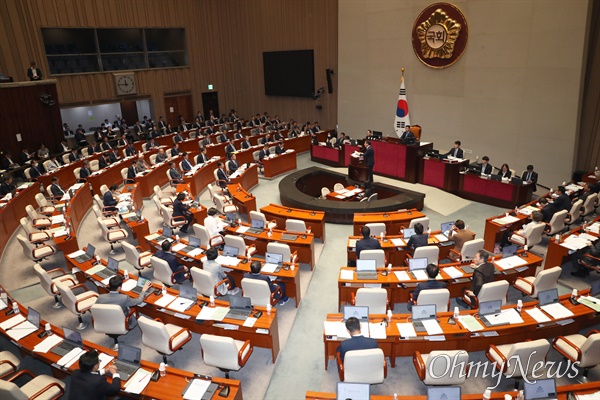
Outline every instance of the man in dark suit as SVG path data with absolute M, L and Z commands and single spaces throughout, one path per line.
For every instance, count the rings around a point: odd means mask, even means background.
M 155 161 L 156 164 L 161 163 L 167 160 L 168 157 L 167 156 L 163 148 L 159 148 L 158 152 L 156 156 Z
M 120 159 L 118 151 L 116 148 L 114 148 L 106 152 L 110 164 L 112 164 L 116 162 Z
M 410 125 L 407 125 L 406 124 L 405 129 L 400 138 L 402 140 L 406 140 L 416 138 L 410 129 Z
M 174 277 L 177 283 L 181 283 L 189 278 L 188 269 L 186 266 L 179 264 L 177 257 L 170 252 L 171 245 L 171 241 L 167 239 L 162 242 L 161 246 L 161 250 L 155 251 L 154 256 L 166 261 L 173 273 L 176 273 L 175 277 Z
M 102 151 L 99 145 L 94 141 L 87 147 L 88 155 L 91 155 L 95 153 L 99 153 Z
M 136 123 L 133 128 L 134 137 L 138 140 L 140 140 L 144 139 L 143 128 L 140 121 L 136 121 Z
M 175 162 L 170 161 L 169 164 L 170 168 L 169 169 L 169 175 L 171 180 L 175 183 L 180 184 L 178 183 L 183 183 L 182 175 L 181 174 L 177 169 L 174 163 Z
M 115 185 L 111 185 L 108 191 L 105 192 L 103 196 L 103 204 L 107 212 L 116 212 L 117 210 L 118 199 L 115 196 L 117 188 L 117 186 Z
M 564 186 L 560 185 L 562 186 L 558 186 L 556 193 L 559 196 L 554 199 L 554 203 L 557 209 L 557 211 L 565 210 L 569 213 L 571 206 L 571 202 L 570 197 L 566 194 L 566 190 Z
M 220 160 L 217 164 L 218 167 L 217 172 L 218 185 L 223 189 L 225 189 L 227 184 L 231 183 L 224 169 L 224 165 Z
M 206 153 L 207 153 L 207 151 L 205 147 L 201 147 L 200 149 L 200 153 L 196 158 L 196 164 L 203 164 L 207 162 L 208 162 L 209 159 Z
M 548 201 L 545 197 L 541 197 L 538 201 L 541 207 L 542 207 L 541 211 L 543 216 L 543 222 L 549 223 L 553 216 L 558 210 L 555 204 L 553 203 L 548 202 Z
M 88 142 L 83 131 L 83 129 L 77 129 L 75 135 L 75 140 L 78 146 L 80 147 L 84 147 L 88 145 Z
M 230 172 L 230 174 L 232 174 L 237 171 L 237 170 L 239 167 L 239 165 L 237 161 L 237 157 L 236 154 L 232 154 L 231 158 L 228 162 L 228 169 Z
M 241 148 L 243 149 L 247 149 L 251 147 L 252 147 L 252 145 L 250 141 L 250 137 L 248 134 L 243 142 L 241 142 Z
M 80 159 L 80 155 L 78 153 L 76 149 L 72 149 L 71 153 L 70 153 L 68 158 L 70 162 L 74 162 Z
M 131 165 L 128 169 L 127 174 L 127 183 L 135 183 L 136 173 L 137 160 L 134 159 Z
M 128 143 L 127 147 L 125 152 L 128 157 L 131 156 L 135 156 L 137 152 L 133 144 L 132 143 Z
M 454 147 L 444 154 L 444 156 L 451 156 L 453 157 L 462 159 L 464 154 L 462 149 L 460 147 L 462 142 L 458 140 L 454 142 Z
M 107 153 L 103 153 L 100 157 L 98 161 L 99 161 L 99 169 L 103 169 L 106 168 L 110 165 L 110 161 L 109 157 Z
M 52 179 L 51 190 L 52 196 L 55 198 L 61 198 L 65 193 L 65 192 L 62 188 L 59 183 L 59 178 L 57 177 L 53 177 Z
M 238 129 L 235 135 L 234 136 L 235 139 L 244 139 L 244 136 L 241 129 Z
M 370 228 L 364 225 L 361 229 L 361 234 L 364 237 L 356 242 L 356 257 L 360 259 L 360 254 L 362 250 L 369 250 L 382 249 L 382 248 L 378 240 L 375 238 L 370 237 Z
M 173 136 L 173 140 L 175 144 L 177 144 L 184 141 L 185 139 L 182 134 L 178 132 Z
M 32 160 L 31 165 L 29 172 L 30 176 L 32 180 L 37 180 L 37 179 L 41 174 L 42 176 L 42 172 L 37 160 Z
M 171 153 L 171 157 L 174 157 L 180 154 L 180 151 L 179 144 L 177 141 L 173 147 L 170 151 Z
M 189 207 L 182 202 L 185 200 L 185 193 L 181 192 L 177 194 L 177 196 L 173 204 L 173 217 L 182 217 L 186 219 L 186 222 L 180 229 L 181 232 L 186 233 L 189 226 L 193 219 L 193 214 L 189 211 Z
M 19 153 L 19 162 L 21 165 L 25 165 L 29 163 L 31 160 L 34 153 L 29 153 L 26 147 Z
M 490 163 L 489 165 L 489 157 L 487 156 L 483 156 L 482 158 L 482 162 L 480 168 L 480 174 L 483 175 L 491 175 L 493 169 L 491 165 Z
M 251 272 L 244 274 L 244 278 L 250 279 L 261 280 L 265 282 L 269 285 L 270 292 L 272 293 L 276 292 L 280 287 L 281 291 L 281 295 L 277 297 L 278 302 L 279 300 L 279 305 L 285 305 L 290 298 L 286 295 L 286 287 L 284 282 L 278 281 L 273 282 L 269 277 L 260 273 L 261 269 L 261 265 L 260 261 L 253 261 L 250 266 Z
M 527 183 L 532 185 L 532 190 L 534 193 L 537 189 L 538 173 L 534 171 L 534 169 L 533 165 L 527 165 L 527 170 L 523 172 L 522 177 L 523 183 Z
M 92 173 L 89 165 L 89 161 L 87 160 L 85 160 L 80 170 L 80 179 L 87 179 L 91 174 Z
M 228 139 L 227 135 L 223 132 L 221 132 L 217 137 L 218 142 L 222 143 L 226 143 L 228 140 Z
M 65 137 L 68 136 L 73 136 L 74 134 L 70 127 L 69 127 L 67 123 L 64 123 L 63 126 L 63 133 Z
M 262 149 L 260 150 L 258 158 L 259 163 L 262 163 L 263 159 L 268 156 L 270 155 L 268 143 L 265 142 Z
M 435 279 L 439 273 L 439 267 L 434 264 L 428 264 L 426 268 L 426 272 L 428 277 L 428 281 L 418 283 L 415 289 L 412 293 L 412 304 L 409 300 L 409 310 L 413 304 L 417 304 L 418 296 L 422 290 L 433 289 L 437 289 L 446 288 L 447 284 L 445 281 L 439 281 Z
M 237 151 L 237 150 L 233 144 L 228 139 L 227 143 L 228 143 L 226 147 L 225 148 L 226 157 L 229 159 L 230 159 L 233 153 Z
M 579 277 L 586 278 L 592 270 L 580 263 L 583 262 L 591 267 L 596 267 L 600 266 L 600 240 L 597 240 L 595 243 L 587 242 L 588 246 L 572 254 L 572 258 L 573 272 L 571 272 L 571 275 Z
M 145 151 L 149 151 L 151 150 L 159 147 L 158 143 L 153 139 L 149 139 L 145 145 Z
M 184 119 L 182 119 L 180 124 L 179 126 L 179 130 L 180 132 L 184 132 L 188 130 L 187 124 L 186 123 Z
M 13 177 L 9 174 L 7 174 L 2 181 L 0 185 L 0 196 L 4 196 L 15 191 L 16 191 L 16 187 L 13 182 Z
M 374 349 L 378 348 L 376 339 L 364 337 L 361 333 L 361 327 L 360 322 L 356 317 L 351 317 L 345 322 L 346 328 L 352 337 L 341 342 L 336 351 L 339 355 L 343 363 L 345 355 L 348 351 L 357 350 Z
M 42 73 L 40 69 L 36 67 L 36 63 L 37 62 L 33 61 L 30 63 L 30 67 L 27 71 L 27 76 L 29 77 L 30 81 L 34 81 L 41 80 L 42 78 Z
M 366 140 L 365 142 L 365 146 L 364 157 L 365 164 L 368 168 L 369 174 L 369 178 L 368 183 L 372 184 L 374 181 L 373 172 L 373 168 L 375 164 L 374 155 L 374 151 L 371 145 L 370 140 Z
M 70 149 L 66 140 L 62 140 L 60 144 L 57 149 L 58 151 L 56 152 L 60 153 L 64 153 L 70 151 Z
M 410 238 L 407 244 L 407 247 L 412 250 L 414 250 L 419 247 L 428 245 L 428 235 L 424 233 L 424 226 L 420 223 L 416 223 L 414 226 L 414 234 Z
M 336 148 L 340 148 L 344 143 L 346 140 L 346 135 L 343 131 L 338 138 L 336 140 L 334 145 Z
M 284 144 L 283 140 L 280 140 L 275 150 L 275 151 L 277 155 L 284 154 L 286 151 L 285 147 L 284 149 Z
M 162 135 L 166 134 L 167 124 L 163 119 L 163 116 L 159 116 L 159 120 L 157 126 L 157 127 L 160 132 L 159 134 Z
M 108 137 L 104 137 L 101 146 L 100 146 L 103 151 L 107 151 L 112 150 L 112 147 L 109 141 Z
M 108 364 L 104 372 L 99 370 L 100 363 L 97 350 L 89 350 L 79 358 L 79 369 L 72 374 L 69 390 L 69 400 L 101 400 L 119 394 L 121 387 L 121 381 L 115 364 Z M 112 377 L 112 383 L 109 384 L 105 376 L 104 376 L 106 370 Z
M 488 262 L 489 256 L 487 252 L 483 251 L 478 251 L 475 256 L 471 265 L 474 270 L 472 277 L 471 289 L 464 292 L 464 296 L 468 297 L 473 305 L 477 304 L 476 299 L 482 287 L 485 283 L 493 282 L 494 278 L 495 268 L 493 264 Z M 466 305 L 463 299 L 457 298 L 457 302 L 462 305 Z
M 189 160 L 189 154 L 186 152 L 185 151 L 182 155 L 183 159 L 181 163 L 181 167 L 182 171 L 187 172 L 191 171 L 193 166 Z

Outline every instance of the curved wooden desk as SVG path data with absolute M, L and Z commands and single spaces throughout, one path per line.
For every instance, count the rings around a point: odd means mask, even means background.
M 296 219 L 304 221 L 307 227 L 311 227 L 314 237 L 321 239 L 324 244 L 325 242 L 325 212 L 300 209 L 288 207 L 271 203 L 267 206 L 261 208 L 260 210 L 265 216 L 267 220 L 275 220 L 278 227 L 284 228 L 286 219 Z
M 206 189 L 208 184 L 215 182 L 214 174 L 214 170 L 218 168 L 217 165 L 218 160 L 222 162 L 225 158 L 221 157 L 217 159 L 212 159 L 203 165 L 190 175 L 189 173 L 182 174 L 184 182 L 189 184 L 192 195 L 196 197 Z M 194 153 L 194 159 L 197 154 L 199 153 Z M 192 155 L 190 155 L 190 160 L 192 159 Z M 166 177 L 166 174 L 162 174 Z
M 242 188 L 246 190 L 250 190 L 255 187 L 258 183 L 258 165 L 253 163 L 237 176 L 233 176 L 233 174 L 229 177 L 232 184 L 240 184 Z
M 353 223 L 354 231 L 353 235 L 357 236 L 361 235 L 361 228 L 368 223 L 385 223 L 387 235 L 394 235 L 399 234 L 402 228 L 406 228 L 410 225 L 410 221 L 413 219 L 426 217 L 426 215 L 415 209 L 408 209 L 410 210 L 382 212 L 362 213 L 355 213 Z
M 22 190 L 18 190 L 16 197 L 14 197 L 0 209 L 0 239 L 0 254 L 2 254 L 8 241 L 11 236 L 19 227 L 21 218 L 27 216 L 25 208 L 28 205 L 32 205 L 36 210 L 38 207 L 35 199 L 35 195 L 40 192 L 39 185 L 34 185 Z
M 565 240 L 571 235 L 583 233 L 583 226 L 578 226 L 580 227 L 574 229 L 567 233 L 562 235 L 561 242 L 557 241 L 555 237 L 550 238 L 548 245 L 547 255 L 546 256 L 544 268 L 552 268 L 555 266 L 561 266 L 569 254 L 569 249 L 563 245 Z M 592 232 L 586 232 L 587 234 L 598 237 L 599 235 Z M 598 216 L 592 221 L 595 222 L 600 221 L 600 216 Z
M 141 394 L 144 397 L 160 399 L 182 399 L 181 394 L 189 382 L 195 375 L 191 372 L 181 370 L 167 366 L 167 374 L 156 382 L 150 382 Z M 61 357 L 51 352 L 44 353 L 34 352 L 34 347 L 44 340 L 39 338 L 36 333 L 41 332 L 42 329 L 25 337 L 18 341 L 10 340 L 21 352 L 30 355 L 51 367 L 52 373 L 56 378 L 61 379 L 73 373 L 79 366 L 77 361 L 68 368 L 57 365 Z M 241 382 L 236 380 L 214 377 L 212 381 L 220 385 L 227 385 L 231 388 L 227 399 L 242 400 Z M 117 352 L 94 343 L 84 340 L 84 348 L 88 350 L 95 349 L 100 353 L 104 353 L 116 358 Z M 148 371 L 158 370 L 158 364 L 143 360 L 140 367 Z M 125 380 L 121 382 L 121 395 L 127 397 L 140 398 L 140 396 L 129 394 L 124 391 Z M 52 333 L 62 337 L 63 333 L 58 327 L 51 325 Z M 3 311 L 0 315 L 0 323 L 5 321 L 13 316 L 7 317 Z M 27 309 L 20 305 L 21 314 L 27 315 Z M 8 338 L 6 331 L 0 329 L 3 335 Z M 40 326 L 44 326 L 47 321 L 41 320 Z
M 418 337 L 403 339 L 396 324 L 410 322 L 411 314 L 394 314 L 391 322 L 386 328 L 386 339 L 377 339 L 379 346 L 390 359 L 393 368 L 395 365 L 395 358 L 402 356 L 412 356 L 416 350 L 426 354 L 436 350 L 459 349 L 469 351 L 483 351 L 488 349 L 491 344 L 498 345 L 523 342 L 530 339 L 532 340 L 576 333 L 585 328 L 597 324 L 599 319 L 594 310 L 582 304 L 574 305 L 569 302 L 570 294 L 560 297 L 560 302 L 575 314 L 569 318 L 574 321 L 563 325 L 558 323 L 554 320 L 543 324 L 538 324 L 525 310 L 536 306 L 539 302 L 535 301 L 525 303 L 521 313 L 522 323 L 489 327 L 484 326 L 482 331 L 470 332 L 459 323 L 449 325 L 448 321 L 454 312 L 438 313 L 437 318 L 445 336 L 444 341 L 427 340 L 427 332 L 417 332 Z M 341 341 L 336 337 L 328 336 L 323 333 L 325 370 L 329 360 L 334 358 L 336 350 Z M 375 323 L 381 322 L 386 316 L 382 314 L 371 314 L 369 320 Z M 342 321 L 342 314 L 329 314 L 325 320 L 335 322 Z M 472 315 L 476 317 L 478 310 L 461 311 L 461 315 Z M 497 332 L 495 336 L 484 336 L 488 332 Z M 514 305 L 506 305 L 504 309 L 514 308 Z
M 233 204 L 238 208 L 240 214 L 246 214 L 249 221 L 249 211 L 256 211 L 256 198 L 250 193 L 246 190 L 239 184 L 228 184 L 227 187 L 228 190 L 231 195 Z
M 296 161 L 296 152 L 292 150 L 291 152 L 279 155 L 271 155 L 269 159 L 263 159 L 264 173 L 264 178 L 272 178 L 283 173 L 296 169 L 297 166 Z
M 459 177 L 459 183 L 457 195 L 464 198 L 500 207 L 514 208 L 514 207 L 531 201 L 532 197 L 532 190 L 530 185 L 507 183 L 481 178 L 480 176 L 471 174 L 461 174 Z

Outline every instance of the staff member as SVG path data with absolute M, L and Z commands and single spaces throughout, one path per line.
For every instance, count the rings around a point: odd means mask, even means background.
M 368 168 L 369 174 L 369 178 L 368 182 L 372 184 L 374 180 L 373 175 L 373 168 L 375 163 L 374 156 L 374 151 L 371 145 L 370 140 L 366 140 L 365 143 L 365 147 L 364 156 L 365 164 Z

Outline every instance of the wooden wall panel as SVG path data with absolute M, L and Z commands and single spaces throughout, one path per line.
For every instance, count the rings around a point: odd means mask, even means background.
M 12 76 L 17 81 L 26 80 L 26 69 L 30 60 L 35 59 L 47 78 L 49 72 L 41 36 L 41 27 L 185 27 L 188 56 L 188 67 L 163 70 L 135 71 L 139 94 L 151 96 L 154 109 L 152 117 L 157 118 L 165 110 L 164 93 L 191 91 L 194 111 L 202 109 L 201 94 L 210 82 L 219 93 L 220 109 L 223 113 L 234 107 L 242 117 L 267 111 L 284 119 L 294 118 L 300 121 L 319 121 L 323 127 L 334 127 L 337 121 L 337 89 L 334 75 L 334 94 L 325 94 L 320 102 L 311 99 L 265 96 L 264 91 L 262 56 L 263 51 L 315 49 L 315 90 L 326 85 L 325 68 L 337 69 L 337 20 L 338 0 L 255 0 L 251 1 L 231 0 L 0 0 L 0 71 Z M 64 105 L 118 101 L 112 72 L 56 76 L 59 101 Z M 316 110 L 315 104 L 322 104 L 323 110 Z

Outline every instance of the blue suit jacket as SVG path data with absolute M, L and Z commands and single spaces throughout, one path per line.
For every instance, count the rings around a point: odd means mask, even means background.
M 434 279 L 429 279 L 428 281 L 424 282 L 418 283 L 416 288 L 413 293 L 413 299 L 416 301 L 419 295 L 420 291 L 424 290 L 433 289 L 437 289 L 446 288 L 447 286 L 446 282 L 442 281 L 438 281 Z
M 341 343 L 337 350 L 340 354 L 341 361 L 344 361 L 345 354 L 349 351 L 356 350 L 373 349 L 378 348 L 376 339 L 364 337 L 363 335 L 357 335 L 352 337 L 341 342 Z
M 382 248 L 378 240 L 374 238 L 365 238 L 358 240 L 356 243 L 356 253 L 358 259 L 362 250 L 369 250 L 380 249 Z
M 426 234 L 415 234 L 410 237 L 410 238 L 407 244 L 408 247 L 413 250 L 421 246 L 426 246 L 428 243 L 428 235 Z

